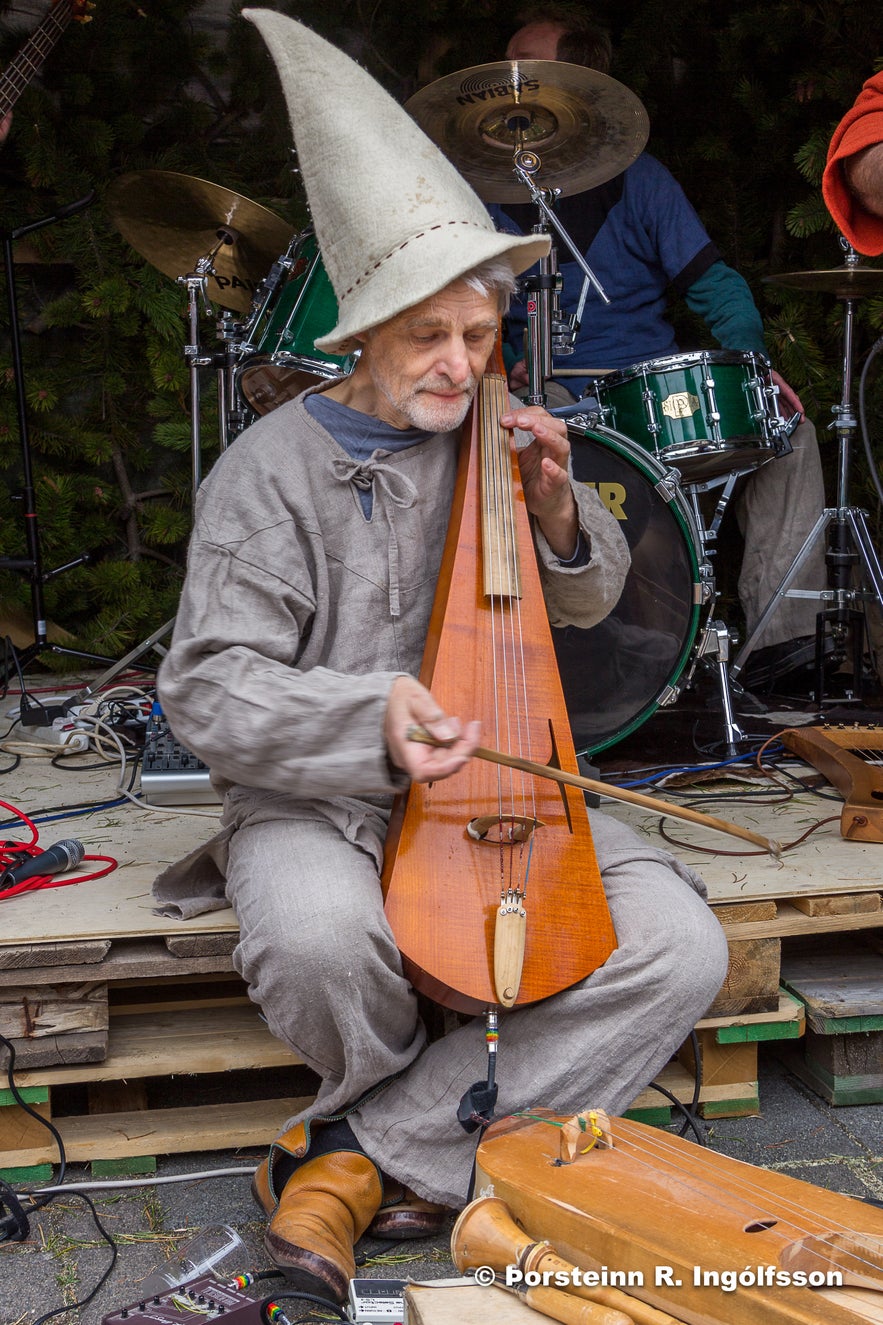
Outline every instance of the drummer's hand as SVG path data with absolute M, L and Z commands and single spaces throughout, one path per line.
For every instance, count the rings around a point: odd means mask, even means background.
M 464 726 L 459 719 L 445 714 L 428 689 L 412 677 L 397 677 L 392 686 L 385 715 L 384 732 L 389 758 L 394 765 L 405 772 L 414 782 L 428 782 L 448 777 L 464 766 L 478 744 L 480 731 L 479 722 L 469 722 Z M 438 747 L 420 743 L 407 738 L 413 726 L 420 726 L 446 744 Z
M 779 388 L 779 398 L 780 412 L 786 419 L 790 417 L 796 412 L 800 414 L 800 422 L 805 421 L 805 411 L 801 401 L 796 393 L 781 376 L 776 370 L 771 370 L 771 377 L 773 384 Z
M 510 389 L 514 395 L 527 389 L 529 385 L 528 371 L 525 359 L 522 358 L 514 363 L 509 371 L 508 377 Z
M 567 469 L 570 452 L 566 423 L 538 406 L 525 406 L 502 414 L 500 421 L 504 428 L 516 428 L 534 435 L 534 441 L 518 452 L 526 508 L 535 518 L 553 553 L 564 561 L 569 560 L 575 553 L 579 532 L 578 513 Z

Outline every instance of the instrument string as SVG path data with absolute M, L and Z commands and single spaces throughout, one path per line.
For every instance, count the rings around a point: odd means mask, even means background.
M 526 660 L 524 650 L 524 633 L 522 623 L 522 600 L 519 592 L 513 603 L 514 620 L 517 624 L 518 661 L 520 686 L 517 696 L 519 719 L 519 752 L 528 759 L 533 759 L 531 712 Z M 509 436 L 501 430 L 501 444 L 507 475 L 506 493 L 508 505 L 508 527 L 512 533 L 513 540 L 516 527 L 515 488 L 512 480 Z M 525 790 L 523 812 L 537 823 L 536 781 L 524 774 L 522 778 L 522 785 Z M 508 393 L 505 379 L 500 379 L 498 396 L 499 416 L 508 408 Z M 523 884 L 525 894 L 534 844 L 534 831 L 531 831 Z M 517 550 L 513 547 L 513 558 L 517 558 Z
M 714 1160 L 700 1149 L 688 1169 L 684 1164 L 682 1152 L 660 1135 L 651 1147 L 634 1139 L 635 1129 L 630 1128 L 628 1120 L 618 1119 L 613 1149 L 622 1148 L 618 1143 L 623 1135 L 626 1140 L 626 1153 L 631 1153 L 636 1163 L 656 1171 L 661 1159 L 681 1185 L 707 1200 L 709 1188 L 721 1209 L 730 1211 L 741 1220 L 745 1221 L 745 1210 L 723 1198 L 730 1197 L 752 1202 L 758 1207 L 752 1218 L 755 1222 L 774 1221 L 776 1226 L 764 1229 L 786 1244 L 796 1236 L 815 1236 L 824 1242 L 826 1235 L 841 1234 L 863 1236 L 848 1226 L 815 1214 L 810 1208 L 787 1196 L 775 1195 L 776 1207 L 769 1207 L 770 1196 L 759 1183 L 747 1177 L 728 1175 L 728 1188 L 722 1187 L 714 1169 Z M 841 1262 L 841 1269 L 850 1268 L 845 1260 L 854 1262 L 854 1268 L 867 1269 L 879 1276 L 881 1272 L 878 1264 L 854 1251 L 832 1246 Z M 710 1176 L 698 1171 L 703 1167 L 710 1172 Z
M 504 549 L 493 516 L 500 508 L 500 480 L 493 439 L 491 395 L 486 377 L 480 385 L 481 426 L 480 438 L 483 479 L 483 511 L 486 540 L 482 548 L 483 557 L 493 560 L 493 577 L 496 585 L 505 584 Z M 493 711 L 497 739 L 511 743 L 511 716 L 510 671 L 508 660 L 503 597 L 491 591 L 490 598 L 491 622 L 491 644 L 493 663 Z M 511 770 L 505 782 L 502 770 L 497 782 L 498 805 L 500 893 L 503 900 L 511 883 L 513 865 L 512 850 L 507 851 L 505 836 L 506 813 L 514 813 L 515 801 L 514 775 Z M 494 535 L 491 547 L 487 546 L 492 530 Z M 503 721 L 507 730 L 503 735 Z
M 505 705 L 506 748 L 522 753 L 531 749 L 519 579 L 518 551 L 515 535 L 515 497 L 508 435 L 499 424 L 499 416 L 508 406 L 503 378 L 485 377 L 481 394 L 486 484 L 486 491 L 494 513 L 496 571 L 499 600 L 492 594 L 492 634 L 495 651 L 499 642 L 500 669 L 503 673 L 503 697 Z M 512 768 L 509 783 L 512 816 L 519 814 L 522 820 L 536 821 L 536 790 L 532 780 Z M 510 842 L 510 889 L 524 897 L 533 847 L 531 831 L 528 843 L 520 841 L 516 859 L 515 842 Z M 513 880 L 517 863 L 523 871 L 519 884 Z M 499 702 L 494 703 L 499 728 Z M 514 822 L 509 832 L 516 832 Z

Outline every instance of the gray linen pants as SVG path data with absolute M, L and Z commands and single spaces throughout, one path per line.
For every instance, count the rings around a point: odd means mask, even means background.
M 750 633 L 826 505 L 821 463 L 815 426 L 809 419 L 800 424 L 791 437 L 792 453 L 766 463 L 748 479 L 735 504 L 737 520 L 744 539 L 743 557 L 737 590 L 746 619 L 746 636 Z M 783 598 L 755 645 L 755 649 L 815 634 L 816 614 L 826 605 L 820 600 Z M 827 583 L 824 539 L 816 544 L 791 588 L 825 590 Z
M 363 1147 L 381 1168 L 428 1199 L 459 1207 L 466 1201 L 476 1139 L 462 1130 L 455 1113 L 464 1090 L 487 1075 L 483 1021 L 480 1017 L 428 1045 L 382 906 L 378 876 L 386 818 L 365 805 L 362 821 L 345 828 L 323 819 L 242 822 L 231 837 L 226 892 L 238 915 L 241 939 L 233 958 L 276 1036 L 290 1045 L 323 1079 L 315 1106 L 287 1123 L 286 1128 L 307 1115 L 337 1113 L 363 1100 L 349 1120 Z M 604 814 L 591 814 L 595 846 L 620 945 L 605 965 L 583 982 L 547 1000 L 501 1016 L 497 1116 L 535 1105 L 567 1112 L 593 1105 L 621 1112 L 664 1065 L 713 1000 L 725 976 L 728 950 L 721 928 L 703 899 L 703 883 L 692 871 Z M 393 1074 L 401 1074 L 367 1102 L 364 1095 Z

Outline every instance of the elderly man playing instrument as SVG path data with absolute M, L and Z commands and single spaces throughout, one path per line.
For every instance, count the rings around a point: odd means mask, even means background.
M 322 1080 L 314 1105 L 288 1121 L 254 1179 L 254 1194 L 269 1217 L 267 1252 L 297 1288 L 340 1300 L 355 1269 L 353 1243 L 365 1232 L 404 1238 L 438 1231 L 444 1210 L 467 1200 L 475 1142 L 457 1121 L 457 1104 L 485 1066 L 485 1028 L 478 1017 L 429 1045 L 383 906 L 379 877 L 392 795 L 408 785 L 457 777 L 479 736 L 469 713 L 447 714 L 418 676 L 454 489 L 458 432 L 492 347 L 513 274 L 534 262 L 546 241 L 497 234 L 478 198 L 397 105 L 345 56 L 291 19 L 259 9 L 246 12 L 270 46 L 285 88 L 316 231 L 339 304 L 339 325 L 317 344 L 361 350 L 352 376 L 312 389 L 247 429 L 223 455 L 201 489 L 173 646 L 160 671 L 160 696 L 176 733 L 209 764 L 225 799 L 222 833 L 158 879 L 154 893 L 167 912 L 184 916 L 232 903 L 241 929 L 234 960 L 272 1029 Z M 539 1103 L 572 1110 L 588 1102 L 622 1111 L 661 1068 L 714 998 L 726 970 L 726 945 L 694 872 L 611 819 L 593 814 L 595 849 L 619 946 L 585 981 L 501 1016 L 500 1113 Z M 514 405 L 499 422 L 520 431 L 522 480 L 546 602 L 552 619 L 592 624 L 616 603 L 628 561 L 617 525 L 591 491 L 570 482 L 565 429 L 542 410 Z M 416 723 L 445 743 L 435 748 L 407 739 Z M 349 132 L 353 104 L 361 107 L 358 141 Z

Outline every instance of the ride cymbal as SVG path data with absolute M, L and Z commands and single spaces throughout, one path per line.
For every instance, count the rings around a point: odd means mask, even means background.
M 785 273 L 764 277 L 764 282 L 804 291 L 828 293 L 841 298 L 858 298 L 883 293 L 883 269 L 864 266 L 844 266 L 838 268 Z
M 193 273 L 198 260 L 218 247 L 220 230 L 233 237 L 233 244 L 223 243 L 215 256 L 207 284 L 209 298 L 224 308 L 248 313 L 257 284 L 266 277 L 274 261 L 285 252 L 295 229 L 267 208 L 212 182 L 174 172 L 143 170 L 118 177 L 107 192 L 107 207 L 113 225 L 135 250 L 162 273 L 175 278 Z
M 525 187 L 513 173 L 513 155 L 520 150 L 536 154 L 541 163 L 535 178 L 540 187 L 557 189 L 566 196 L 600 185 L 626 168 L 641 153 L 649 133 L 649 119 L 641 102 L 627 87 L 604 74 L 582 66 L 547 60 L 503 61 L 474 67 L 442 77 L 418 92 L 405 103 L 405 108 L 486 202 L 526 201 Z

